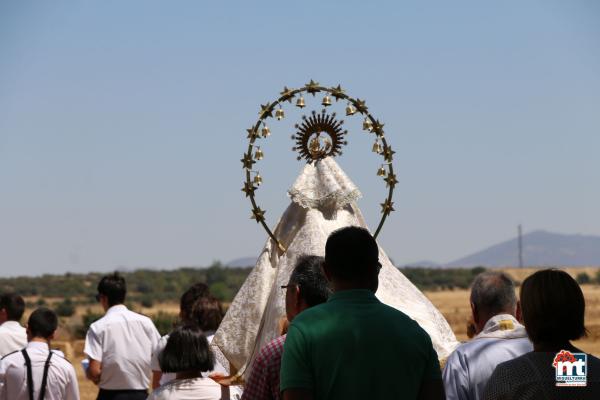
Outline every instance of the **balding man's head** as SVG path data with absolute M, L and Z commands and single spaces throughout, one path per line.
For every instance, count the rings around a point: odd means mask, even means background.
M 476 323 L 482 327 L 489 318 L 499 314 L 509 314 L 515 316 L 517 305 L 514 283 L 507 274 L 501 272 L 489 271 L 477 275 L 472 284 L 470 300 L 473 308 L 474 318 L 479 319 Z

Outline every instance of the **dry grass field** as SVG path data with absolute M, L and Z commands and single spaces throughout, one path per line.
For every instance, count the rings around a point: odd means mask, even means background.
M 448 321 L 457 337 L 461 341 L 467 340 L 466 329 L 468 319 L 470 315 L 469 300 L 469 290 L 446 290 L 426 292 L 427 296 L 442 313 Z M 600 285 L 591 284 L 582 286 L 586 302 L 586 324 L 589 332 L 588 337 L 574 344 L 585 351 L 600 357 Z M 84 378 L 80 363 L 83 357 L 83 340 L 68 340 L 66 333 L 59 335 L 62 340 L 56 342 L 65 352 L 75 366 L 78 375 L 82 400 L 92 400 L 96 398 L 97 388 Z M 158 304 L 151 308 L 138 308 L 145 314 L 155 314 L 160 311 L 172 313 L 178 313 L 178 304 L 173 303 Z M 521 282 L 536 269 L 528 268 L 526 269 L 504 269 L 507 273 L 511 275 L 516 282 Z M 586 272 L 592 277 L 596 276 L 597 268 L 573 268 L 565 270 L 574 276 L 582 272 Z M 76 315 L 80 316 L 85 313 L 88 307 L 82 307 L 77 309 Z M 99 306 L 93 306 L 90 311 L 101 312 Z

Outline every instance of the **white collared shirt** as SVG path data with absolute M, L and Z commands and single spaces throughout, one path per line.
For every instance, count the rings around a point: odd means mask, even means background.
M 58 353 L 53 351 L 49 366 L 45 396 L 45 400 L 79 400 L 79 392 L 76 374 L 72 365 Z M 20 350 L 4 357 L 0 362 L 0 400 L 29 400 L 29 395 L 27 383 L 27 369 L 24 357 Z M 32 367 L 32 375 L 35 399 L 39 398 L 44 368 L 49 352 L 48 344 L 40 342 L 30 342 L 26 348 Z
M 151 368 L 150 364 L 152 351 L 160 339 L 160 335 L 150 318 L 129 310 L 123 305 L 116 305 L 109 308 L 104 317 L 93 323 L 88 330 L 85 343 L 84 351 L 91 359 L 101 362 L 102 369 L 99 387 L 103 389 L 114 390 L 145 390 L 149 388 L 150 382 Z
M 525 329 L 514 317 L 508 314 L 499 314 L 490 319 L 485 325 L 483 330 L 470 341 L 462 344 L 448 357 L 443 373 L 443 378 L 447 400 L 478 400 L 482 398 L 485 387 L 491 375 L 498 364 L 511 360 L 533 350 L 532 344 L 527 337 Z
M 17 350 L 24 348 L 27 344 L 27 337 L 25 328 L 20 325 L 19 322 L 9 320 L 0 325 L 0 358 Z

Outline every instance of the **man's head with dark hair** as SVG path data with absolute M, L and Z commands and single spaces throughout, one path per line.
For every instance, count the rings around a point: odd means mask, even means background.
M 220 302 L 212 296 L 202 296 L 193 305 L 190 318 L 189 317 L 190 322 L 197 324 L 204 332 L 213 332 L 217 330 L 223 318 L 223 311 Z
M 557 344 L 562 345 L 572 340 L 576 340 L 586 335 L 584 322 L 585 302 L 581 289 L 575 280 L 566 272 L 554 269 L 538 271 L 526 278 L 521 287 L 520 293 L 521 305 L 524 323 L 530 340 L 535 344 Z
M 41 307 L 32 312 L 32 313 L 29 317 L 27 325 L 27 331 L 29 340 L 36 338 L 42 338 L 47 340 L 52 338 L 58 326 L 58 319 L 55 312 L 45 307 Z
M 286 285 L 286 312 L 288 320 L 291 321 L 297 314 L 303 310 L 325 302 L 331 293 L 327 280 L 323 272 L 323 265 L 324 261 L 323 257 L 315 256 L 302 256 L 298 260 L 294 269 L 291 274 L 288 285 Z
M 364 228 L 352 226 L 336 230 L 328 237 L 325 250 L 325 272 L 328 278 L 332 283 L 334 290 L 342 288 L 347 289 L 356 289 L 361 288 L 376 291 L 378 284 L 378 274 L 381 267 L 378 258 L 379 251 L 377 243 L 371 234 Z
M 14 293 L 8 293 L 0 296 L 0 324 L 10 320 L 11 321 L 20 321 L 24 312 L 25 307 L 25 303 L 22 297 Z
M 201 298 L 210 296 L 209 287 L 204 283 L 200 282 L 193 285 L 185 291 L 182 295 L 180 299 L 180 315 L 181 319 L 185 321 L 191 317 L 192 311 L 195 303 Z
M 124 278 L 117 272 L 104 276 L 100 281 L 97 288 L 100 302 L 103 296 L 106 300 L 106 308 L 107 308 L 124 303 L 126 294 L 126 283 Z
M 517 302 L 514 284 L 508 275 L 502 272 L 496 271 L 489 271 L 478 274 L 475 278 L 471 286 L 471 291 L 470 300 L 473 317 L 478 332 L 482 331 L 485 325 L 490 318 L 500 314 L 508 314 L 513 316 L 517 316 Z
M 214 367 L 214 357 L 209 348 L 208 341 L 200 328 L 195 325 L 184 325 L 175 329 L 169 336 L 166 346 L 159 356 L 159 364 L 163 372 L 173 373 L 190 372 L 198 371 L 202 372 L 211 371 Z

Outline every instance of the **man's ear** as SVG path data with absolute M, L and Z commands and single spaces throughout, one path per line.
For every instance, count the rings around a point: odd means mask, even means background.
M 323 262 L 322 266 L 323 272 L 328 282 L 331 282 L 332 279 L 330 271 L 328 267 L 327 263 Z
M 515 313 L 515 317 L 519 322 L 523 322 L 522 316 L 522 312 L 521 305 L 520 301 L 517 301 L 516 309 Z
M 56 330 L 47 338 L 50 340 L 54 340 L 57 330 Z
M 477 325 L 479 321 L 478 311 L 477 307 L 474 303 L 470 302 L 471 312 L 472 312 L 473 322 Z

